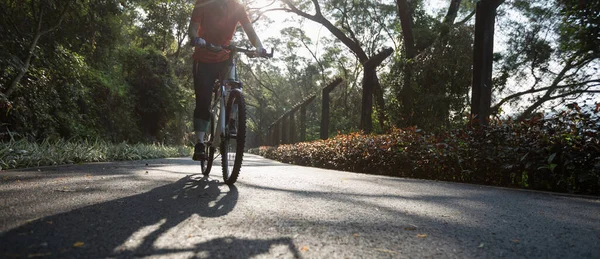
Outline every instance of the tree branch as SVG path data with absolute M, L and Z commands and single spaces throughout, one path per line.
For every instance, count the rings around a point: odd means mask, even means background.
M 383 49 L 377 54 L 372 57 L 363 64 L 363 66 L 365 70 L 374 68 L 381 64 L 383 61 L 393 53 L 393 49 L 391 48 L 386 48 L 384 49 Z
M 317 0 L 312 0 L 314 6 L 316 11 L 316 15 L 322 17 L 324 16 L 322 15 L 320 5 Z
M 293 12 L 289 9 L 285 8 L 273 8 L 271 9 L 265 10 L 257 14 L 257 18 L 251 21 L 253 23 L 257 22 L 265 13 L 276 11 L 280 11 Z
M 66 3 L 62 11 L 61 12 L 58 22 L 55 25 L 48 29 L 44 31 L 42 31 L 40 36 L 42 36 L 50 32 L 55 30 L 60 27 L 64 19 L 72 1 L 72 0 Z M 41 18 L 40 21 L 41 23 Z
M 381 16 L 379 13 L 378 13 L 376 8 L 373 8 L 373 12 L 367 12 L 367 13 L 371 19 L 377 22 L 381 28 L 382 28 L 394 45 L 394 49 L 398 49 L 398 44 L 396 41 L 396 37 L 392 36 L 392 34 L 387 27 L 386 27 L 384 22 L 380 20 Z M 374 13 L 375 13 L 375 15 L 371 14 Z
M 489 2 L 491 4 L 494 9 L 495 9 L 506 0 L 484 0 L 482 1 Z
M 321 76 L 324 83 L 325 81 L 325 71 L 324 66 L 321 61 L 317 58 L 316 54 L 312 51 L 306 43 L 302 37 L 301 40 L 300 40 L 303 46 L 308 50 L 311 55 L 315 60 L 319 67 L 321 71 Z
M 443 21 L 443 23 L 449 26 L 453 24 L 454 24 L 454 20 L 455 20 L 460 6 L 461 0 L 451 0 L 450 5 L 448 9 L 447 13 Z
M 268 7 L 272 5 L 276 2 L 277 2 L 277 0 L 273 0 L 268 4 L 264 5 L 260 7 L 250 8 L 246 9 L 246 11 L 257 10 L 259 10 L 263 8 Z
M 556 90 L 561 89 L 573 88 L 574 87 L 581 86 L 592 83 L 600 83 L 600 79 L 595 79 L 597 80 L 591 80 L 583 82 L 576 83 L 574 84 L 560 85 L 554 86 L 556 87 L 551 86 L 540 88 L 537 89 L 533 88 L 529 90 L 515 93 L 508 96 L 504 98 L 499 102 L 495 105 L 491 107 L 492 111 L 498 111 L 499 108 L 504 104 L 512 100 L 513 99 L 520 97 L 524 95 L 531 94 L 539 92 L 547 91 L 552 89 Z M 589 86 L 591 87 L 600 86 L 600 85 L 596 84 L 596 85 Z
M 575 90 L 577 91 L 573 91 L 566 93 L 554 96 L 552 96 L 547 100 L 553 100 L 561 98 L 563 98 L 578 94 L 593 93 L 593 94 L 600 93 L 600 90 Z
M 528 117 L 542 104 L 547 101 L 550 97 L 555 91 L 560 82 L 564 79 L 565 74 L 573 67 L 573 63 L 577 57 L 577 55 L 573 55 L 573 56 L 569 58 L 560 73 L 556 76 L 546 92 L 542 97 L 530 106 L 519 116 L 518 120 L 520 121 Z
M 368 58 L 366 54 L 362 49 L 359 44 L 359 43 L 354 41 L 345 35 L 341 30 L 336 27 L 320 13 L 320 8 L 316 0 L 311 0 L 318 5 L 314 6 L 318 11 L 316 15 L 311 15 L 304 12 L 300 10 L 289 0 L 280 0 L 283 2 L 291 9 L 287 10 L 300 16 L 323 25 L 325 27 L 337 38 L 345 45 L 361 60 L 366 61 Z
M 462 20 L 458 22 L 454 23 L 454 26 L 459 26 L 464 24 L 470 20 L 476 13 L 476 9 L 472 9 L 474 10 Z
M 340 25 L 350 36 L 349 36 L 352 40 L 352 41 L 357 43 L 360 42 L 356 37 L 356 35 L 348 23 L 349 18 L 348 20 L 347 12 L 344 10 L 345 11 L 339 10 L 341 11 L 343 15 L 343 19 Z
M 256 81 L 260 87 L 262 87 L 268 90 L 278 99 L 280 99 L 275 91 L 271 88 L 265 85 L 258 77 L 252 68 L 248 65 L 246 65 L 246 66 L 250 72 L 250 73 Z

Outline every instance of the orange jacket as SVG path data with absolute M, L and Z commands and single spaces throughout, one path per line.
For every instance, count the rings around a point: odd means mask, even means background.
M 192 14 L 191 22 L 200 24 L 198 33 L 199 37 L 203 38 L 207 43 L 219 45 L 228 45 L 233 37 L 238 23 L 243 24 L 251 23 L 243 6 L 234 0 L 196 0 L 195 7 Z M 212 52 L 204 48 L 196 47 L 193 56 L 196 61 L 204 63 L 215 63 L 227 60 L 229 57 L 229 51 L 225 50 L 218 52 Z

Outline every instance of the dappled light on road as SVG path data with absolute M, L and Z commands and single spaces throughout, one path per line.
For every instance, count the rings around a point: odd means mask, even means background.
M 59 168 L 53 170 L 29 171 L 25 170 L 9 172 L 6 180 L 0 187 L 0 194 L 10 207 L 0 213 L 4 228 L 0 240 L 0 257 L 47 255 L 53 257 L 131 257 L 264 258 L 329 258 L 362 257 L 366 258 L 431 257 L 572 257 L 593 258 L 600 254 L 597 237 L 592 234 L 599 231 L 600 204 L 597 200 L 481 186 L 360 174 L 289 165 L 246 154 L 239 181 L 233 186 L 222 184 L 219 167 L 208 178 L 197 173 L 199 166 L 188 158 L 154 160 Z M 39 205 L 43 210 L 29 210 Z M 45 180 L 58 183 L 44 185 Z M 19 208 L 18 201 L 26 206 Z

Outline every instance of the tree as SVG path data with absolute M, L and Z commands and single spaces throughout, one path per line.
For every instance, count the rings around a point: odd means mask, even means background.
M 445 14 L 434 17 L 425 12 L 422 1 L 414 1 L 396 0 L 397 9 L 400 26 L 399 34 L 403 42 L 403 51 L 397 56 L 386 81 L 393 89 L 395 99 L 391 102 L 397 104 L 393 109 L 396 114 L 394 124 L 401 127 L 411 126 L 415 125 L 422 128 L 435 129 L 449 125 L 451 119 L 458 120 L 463 112 L 467 103 L 466 97 L 471 85 L 471 80 L 468 76 L 471 71 L 473 28 L 467 23 L 475 13 L 470 11 L 473 4 L 469 1 L 461 1 L 457 0 L 449 1 L 449 6 Z M 459 16 L 461 20 L 456 21 Z
M 385 19 L 391 12 L 391 6 L 370 1 L 330 1 L 323 6 L 316 0 L 311 0 L 312 5 L 307 1 L 300 1 L 282 0 L 286 7 L 281 10 L 293 13 L 322 25 L 326 28 L 353 53 L 363 66 L 363 96 L 361 118 L 361 129 L 367 133 L 372 131 L 372 98 L 375 93 L 380 123 L 385 125 L 385 107 L 382 87 L 377 76 L 376 68 L 393 52 L 388 48 L 381 49 L 386 32 L 390 28 L 389 21 Z M 312 10 L 315 14 L 308 14 Z M 327 19 L 326 15 L 332 17 Z
M 544 5 L 534 1 L 519 0 L 509 2 L 511 9 L 526 18 L 524 21 L 510 19 L 503 16 L 502 25 L 511 30 L 506 51 L 495 55 L 502 65 L 495 79 L 498 90 L 496 94 L 498 100 L 492 109 L 496 114 L 500 112 L 505 104 L 511 104 L 520 112 L 519 119 L 527 119 L 535 112 L 548 104 L 555 106 L 562 103 L 592 96 L 600 92 L 600 78 L 597 71 L 600 67 L 600 20 L 598 16 L 600 9 L 600 4 L 596 1 L 557 1 L 558 8 Z M 519 101 L 523 98 L 528 98 L 527 105 Z
M 413 118 L 413 105 L 414 93 L 412 81 L 412 64 L 417 53 L 415 46 L 415 42 L 413 32 L 413 22 L 412 11 L 407 1 L 408 0 L 397 0 L 398 15 L 401 22 L 402 32 L 404 43 L 405 58 L 407 61 L 404 67 L 403 76 L 404 80 L 402 89 L 399 93 L 398 99 L 403 101 L 402 102 L 405 120 L 406 125 L 412 125 L 413 123 L 412 116 Z
M 27 15 L 27 19 L 26 23 L 33 28 L 33 31 L 22 31 L 23 27 L 19 25 L 14 21 L 10 20 L 11 15 L 3 16 L 8 18 L 6 26 L 11 26 L 20 36 L 29 40 L 29 44 L 23 58 L 13 55 L 12 57 L 15 61 L 13 63 L 16 74 L 10 81 L 7 87 L 0 92 L 2 99 L 10 97 L 12 93 L 28 70 L 30 65 L 40 38 L 49 33 L 56 30 L 60 27 L 72 6 L 74 0 L 57 1 L 53 0 L 45 1 L 40 1 L 30 0 L 25 3 L 18 1 L 8 1 L 2 2 L 2 9 L 5 12 L 22 8 L 28 8 Z

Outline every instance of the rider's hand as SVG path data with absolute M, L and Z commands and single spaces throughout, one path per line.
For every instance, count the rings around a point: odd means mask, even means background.
M 256 50 L 256 56 L 261 57 L 265 57 L 267 54 L 267 50 L 262 47 L 257 47 Z
M 198 46 L 202 47 L 206 46 L 206 42 L 203 38 L 197 37 L 195 39 L 194 37 L 193 44 L 194 46 Z

